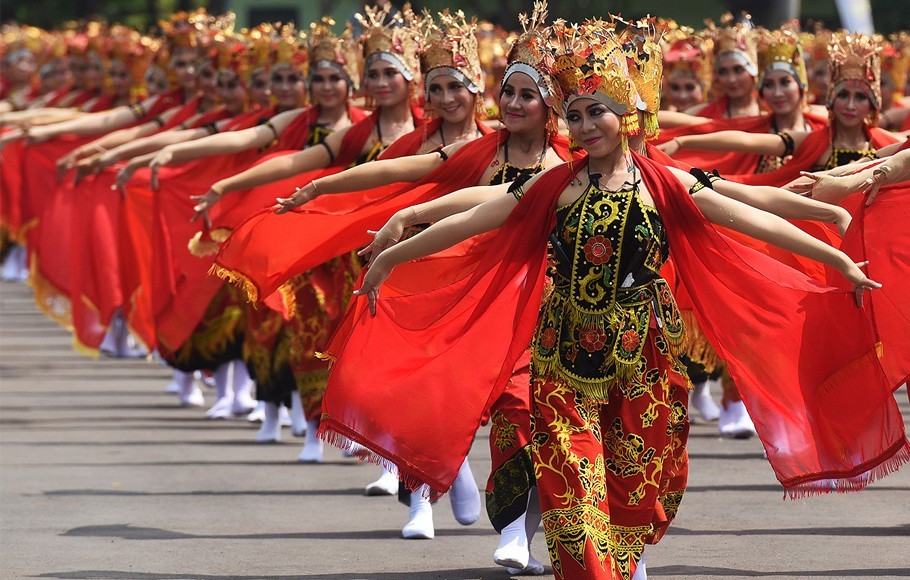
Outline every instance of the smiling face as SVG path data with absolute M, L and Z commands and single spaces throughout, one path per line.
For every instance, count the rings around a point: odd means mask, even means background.
M 303 99 L 305 88 L 305 84 L 302 75 L 293 67 L 286 64 L 276 66 L 272 69 L 270 83 L 271 91 L 278 103 L 279 109 L 286 110 L 297 107 Z
M 606 105 L 594 99 L 582 97 L 573 100 L 567 109 L 565 118 L 566 124 L 572 136 L 592 158 L 601 158 L 613 153 L 622 141 L 620 133 L 621 122 L 619 116 L 608 109 Z
M 789 114 L 799 107 L 802 99 L 802 91 L 797 81 L 790 73 L 780 70 L 773 70 L 765 72 L 760 90 L 760 96 L 774 114 L 781 115 Z
M 834 96 L 832 108 L 835 118 L 835 123 L 841 128 L 854 128 L 862 125 L 874 107 L 870 95 L 869 88 L 864 82 L 852 80 L 840 84 Z
M 349 85 L 346 78 L 336 68 L 329 66 L 319 66 L 312 74 L 310 78 L 310 94 L 312 99 L 322 107 L 328 109 L 333 109 L 343 105 L 346 101 L 349 93 Z
M 728 98 L 733 99 L 743 98 L 748 95 L 753 91 L 755 84 L 755 79 L 749 73 L 745 66 L 735 57 L 731 55 L 723 55 L 718 58 L 715 69 L 715 74 L 718 86 Z
M 252 104 L 257 107 L 263 109 L 269 107 L 271 100 L 271 93 L 269 85 L 269 75 L 267 70 L 263 69 L 258 69 L 251 74 L 248 87 L 249 97 Z
M 452 75 L 442 74 L 434 77 L 427 88 L 429 106 L 437 112 L 444 122 L 457 125 L 463 123 L 467 117 L 472 116 L 476 98 L 461 81 Z
M 367 72 L 365 86 L 367 92 L 374 100 L 378 107 L 388 107 L 397 105 L 408 100 L 409 86 L 408 82 L 395 66 L 381 59 L 376 59 L 370 66 Z
M 170 66 L 175 78 L 177 85 L 186 90 L 195 86 L 196 81 L 195 77 L 196 67 L 195 52 L 191 49 L 179 49 L 175 53 L 170 62 Z
M 508 130 L 513 133 L 529 132 L 545 127 L 547 120 L 548 108 L 534 80 L 526 74 L 521 72 L 514 72 L 506 80 L 501 90 L 499 105 L 503 123 Z
M 683 110 L 700 103 L 704 101 L 704 92 L 701 85 L 692 74 L 685 71 L 676 71 L 666 79 L 666 98 L 669 104 L 673 106 L 678 110 Z

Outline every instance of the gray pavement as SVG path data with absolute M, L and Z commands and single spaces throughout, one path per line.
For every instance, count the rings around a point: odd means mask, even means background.
M 392 497 L 363 497 L 363 486 L 378 475 L 378 468 L 344 458 L 333 448 L 322 465 L 300 465 L 294 460 L 303 443 L 286 431 L 280 444 L 259 445 L 252 442 L 256 427 L 243 420 L 206 421 L 203 409 L 180 409 L 174 396 L 162 393 L 170 374 L 159 364 L 142 360 L 87 359 L 72 350 L 69 334 L 37 312 L 26 285 L 2 283 L 0 287 L 0 578 L 135 579 L 437 579 L 508 578 L 508 573 L 492 564 L 491 555 L 498 538 L 484 517 L 475 526 L 459 526 L 444 499 L 435 510 L 437 537 L 431 541 L 406 541 L 398 538 L 407 513 Z M 689 488 L 674 527 L 659 545 L 646 550 L 650 579 L 716 578 L 910 578 L 910 466 L 861 492 L 786 502 L 756 440 L 736 441 L 719 439 L 714 424 L 694 424 L 690 440 L 691 468 Z M 482 487 L 490 465 L 485 431 L 481 432 L 470 455 L 475 476 Z M 547 553 L 541 531 L 535 539 L 533 552 L 543 560 Z M 906 419 L 910 419 L 906 390 L 897 393 Z

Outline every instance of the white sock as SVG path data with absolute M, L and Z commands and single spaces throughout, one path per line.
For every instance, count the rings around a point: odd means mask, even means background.
M 529 555 L 529 559 L 528 563 L 525 567 L 520 569 L 518 568 L 507 567 L 506 569 L 508 573 L 512 575 L 523 576 L 543 575 L 545 571 L 544 564 L 538 560 L 533 555 Z
M 217 368 L 213 376 L 215 384 L 215 389 L 216 399 L 214 405 L 206 412 L 206 417 L 212 419 L 228 419 L 231 415 L 231 409 L 234 397 L 229 374 L 231 367 L 231 363 L 224 363 Z
M 281 423 L 279 417 L 279 405 L 271 402 L 266 402 L 264 408 L 264 415 L 262 425 L 256 435 L 255 441 L 260 442 L 276 442 L 280 441 L 281 435 Z
M 425 484 L 410 494 L 410 506 L 409 521 L 402 529 L 402 536 L 406 539 L 434 539 L 435 533 L 432 516 L 432 507 L 428 499 L 423 494 Z
M 308 428 L 308 423 L 305 416 L 301 397 L 299 392 L 295 389 L 291 396 L 291 404 L 290 415 L 292 435 L 300 437 L 306 433 Z
M 241 360 L 235 360 L 232 367 L 233 371 L 232 376 L 234 395 L 231 412 L 236 415 L 241 415 L 250 413 L 257 407 L 257 401 L 251 397 L 251 393 L 254 383 L 249 373 L 247 365 Z
M 257 401 L 255 409 L 248 414 L 247 420 L 251 422 L 260 422 L 264 420 L 265 412 L 265 407 L 266 403 L 263 401 Z
M 369 496 L 390 495 L 397 495 L 399 482 L 397 475 L 397 470 L 391 471 L 383 468 L 380 477 L 375 481 L 369 484 L 365 488 L 365 495 Z
M 307 420 L 307 424 L 304 448 L 298 456 L 298 461 L 309 463 L 322 463 L 324 456 L 324 448 L 323 441 L 317 438 L 317 434 L 319 426 L 319 418 Z
M 479 491 L 469 464 L 467 457 L 460 468 L 457 476 L 449 492 L 450 501 L 456 520 L 463 525 L 470 525 L 476 522 L 479 517 L 481 504 Z
M 645 555 L 643 551 L 642 553 L 635 572 L 632 577 L 632 580 L 647 580 L 646 564 L 645 559 Z
M 204 398 L 201 390 L 195 383 L 194 378 L 192 373 L 186 373 L 174 370 L 174 378 L 180 388 L 180 402 L 181 406 L 202 406 L 204 403 Z
M 499 544 L 493 555 L 494 563 L 508 568 L 523 569 L 528 565 L 530 558 L 529 545 L 526 528 L 527 511 L 503 528 Z

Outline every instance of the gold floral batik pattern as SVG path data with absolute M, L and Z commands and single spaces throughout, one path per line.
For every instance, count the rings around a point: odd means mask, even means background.
M 532 452 L 550 558 L 557 579 L 629 579 L 633 575 L 645 544 L 656 542 L 666 530 L 681 501 L 687 474 L 685 443 L 688 425 L 685 410 L 688 382 L 678 358 L 685 350 L 684 324 L 668 286 L 659 273 L 668 252 L 665 230 L 656 211 L 642 202 L 636 183 L 624 191 L 602 191 L 592 185 L 574 202 L 558 209 L 553 237 L 553 289 L 543 303 L 533 345 L 531 370 L 533 403 Z

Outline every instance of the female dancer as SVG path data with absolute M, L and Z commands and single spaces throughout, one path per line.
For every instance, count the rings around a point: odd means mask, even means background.
M 862 35 L 840 33 L 834 35 L 829 49 L 831 61 L 829 69 L 831 74 L 827 104 L 832 123 L 829 128 L 813 132 L 782 132 L 777 135 L 724 131 L 711 134 L 678 137 L 660 146 L 661 150 L 673 158 L 678 151 L 688 149 L 727 150 L 782 157 L 792 153 L 792 160 L 777 170 L 760 174 L 736 176 L 733 180 L 754 184 L 783 185 L 796 178 L 800 170 L 828 169 L 874 155 L 877 148 L 896 142 L 897 137 L 876 127 L 880 103 L 880 62 L 876 40 Z
M 860 290 L 876 287 L 847 256 L 804 234 L 775 217 L 722 197 L 694 178 L 624 152 L 624 134 L 634 125 L 626 115 L 636 103 L 621 50 L 601 23 L 589 23 L 576 37 L 567 26 L 562 50 L 554 64 L 569 129 L 590 155 L 586 162 L 558 166 L 520 185 L 493 188 L 493 200 L 440 222 L 376 256 L 358 294 L 367 295 L 374 318 L 355 316 L 355 330 L 340 343 L 325 406 L 325 421 L 382 455 L 403 454 L 414 472 L 439 473 L 424 454 L 429 448 L 413 439 L 432 423 L 447 429 L 460 419 L 444 419 L 429 400 L 414 424 L 378 434 L 360 421 L 353 394 L 368 386 L 354 368 L 371 365 L 370 383 L 395 376 L 396 388 L 411 389 L 438 375 L 458 375 L 460 410 L 468 411 L 490 394 L 489 375 L 505 380 L 537 321 L 532 354 L 532 384 L 534 392 L 533 454 L 551 560 L 558 578 L 629 578 L 637 571 L 644 543 L 660 535 L 681 495 L 661 497 L 669 478 L 684 474 L 684 464 L 685 379 L 677 359 L 683 334 L 671 296 L 657 273 L 668 243 L 695 279 L 715 267 L 741 269 L 737 292 L 749 294 L 722 314 L 733 318 L 754 299 L 781 315 L 797 303 L 774 307 L 763 292 L 793 298 L 814 292 L 804 280 L 797 288 L 770 284 L 764 276 L 777 266 L 741 248 L 729 247 L 738 257 L 706 256 L 699 250 L 726 244 L 704 221 L 705 217 L 825 261 L 841 270 Z M 503 226 L 471 268 L 461 261 L 429 295 L 411 290 L 378 301 L 378 289 L 395 266 L 444 249 L 467 238 Z M 539 316 L 548 240 L 554 245 L 554 286 Z M 845 291 L 834 301 L 828 289 L 812 296 L 821 304 L 846 306 Z M 373 409 L 387 403 L 385 393 L 374 388 Z M 858 348 L 869 349 L 872 341 L 867 327 Z M 867 322 L 853 313 L 846 322 L 859 328 Z M 782 361 L 779 365 L 793 371 L 794 361 Z M 725 342 L 739 333 L 723 331 Z M 706 294 L 727 290 L 716 284 Z M 471 372 L 457 370 L 471 360 Z M 764 326 L 759 333 L 780 331 Z

